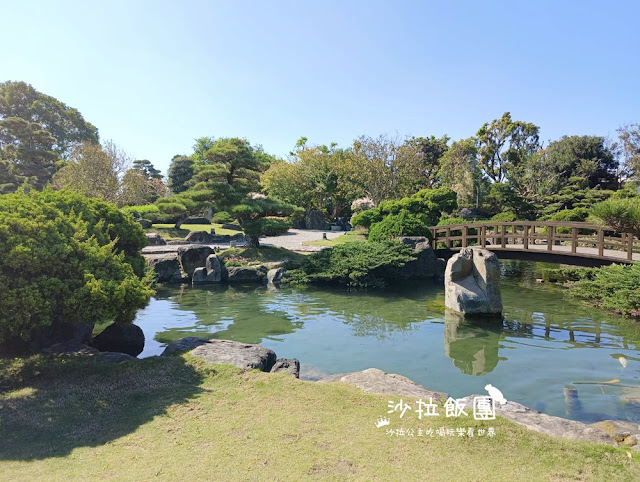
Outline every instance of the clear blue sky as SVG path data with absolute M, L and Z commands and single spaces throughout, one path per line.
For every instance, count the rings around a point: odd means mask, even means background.
M 345 147 L 361 134 L 448 135 L 455 139 L 472 136 L 482 124 L 510 110 L 514 118 L 538 124 L 544 141 L 566 134 L 614 135 L 619 124 L 640 121 L 640 2 L 636 1 L 390 1 L 139 1 L 21 1 L 0 4 L 0 80 L 22 80 L 74 107 L 99 128 L 102 139 L 112 139 L 135 158 L 147 158 L 165 172 L 173 154 L 189 154 L 196 136 L 241 136 L 277 155 L 285 156 L 300 136 L 307 136 L 312 144 L 336 142 Z

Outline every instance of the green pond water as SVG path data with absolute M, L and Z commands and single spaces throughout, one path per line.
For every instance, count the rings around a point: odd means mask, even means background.
M 301 377 L 312 379 L 327 374 L 357 371 L 372 367 L 403 375 L 433 390 L 445 392 L 454 397 L 485 393 L 484 386 L 489 383 L 500 389 L 506 398 L 550 414 L 590 422 L 610 418 L 640 421 L 640 324 L 567 299 L 560 288 L 534 282 L 542 266 L 534 263 L 506 261 L 502 264 L 503 318 L 480 323 L 465 321 L 444 313 L 444 286 L 428 282 L 397 285 L 380 291 L 359 292 L 331 289 L 301 288 L 269 289 L 265 286 L 233 286 L 162 288 L 134 321 L 144 330 L 147 342 L 141 357 L 159 355 L 168 342 L 187 336 L 218 338 L 260 344 L 274 350 L 279 357 L 300 359 L 302 366 Z M 577 387 L 581 410 L 566 411 L 564 386 Z M 597 383 L 616 379 L 620 381 L 610 384 Z M 620 357 L 626 358 L 626 368 L 621 364 Z

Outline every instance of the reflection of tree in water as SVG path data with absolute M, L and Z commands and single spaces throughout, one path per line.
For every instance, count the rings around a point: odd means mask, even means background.
M 168 299 L 175 304 L 174 308 L 193 313 L 196 319 L 192 325 L 169 328 L 155 336 L 158 342 L 166 343 L 187 336 L 198 336 L 206 338 L 223 338 L 249 343 L 260 343 L 264 339 L 291 333 L 302 326 L 302 322 L 290 317 L 284 312 L 265 310 L 263 306 L 263 297 L 259 295 L 265 292 L 263 287 L 252 287 L 220 285 L 203 288 L 186 288 L 178 291 L 159 292 L 156 298 L 161 299 Z
M 394 333 L 411 331 L 417 323 L 439 315 L 428 309 L 428 305 L 439 293 L 438 287 L 430 283 L 395 289 L 365 292 L 333 290 L 303 289 L 297 290 L 286 288 L 274 290 L 259 286 L 216 285 L 204 288 L 186 287 L 178 291 L 170 289 L 158 291 L 156 298 L 168 300 L 174 303 L 177 309 L 195 314 L 193 325 L 172 327 L 156 335 L 156 340 L 165 343 L 187 336 L 230 339 L 250 343 L 259 343 L 264 339 L 292 333 L 306 322 L 310 322 L 320 317 L 330 317 L 348 325 L 356 336 L 373 336 L 384 339 Z
M 503 325 L 501 319 L 491 319 L 469 320 L 450 313 L 446 313 L 444 335 L 445 353 L 451 359 L 453 364 L 465 374 L 480 376 L 490 372 L 498 365 L 498 350 Z

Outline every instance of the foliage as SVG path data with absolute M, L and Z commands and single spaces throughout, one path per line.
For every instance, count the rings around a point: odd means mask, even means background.
M 519 219 L 530 219 L 534 217 L 535 208 L 521 197 L 516 192 L 512 185 L 504 183 L 495 183 L 491 185 L 488 197 L 488 201 L 494 213 L 499 213 L 504 210 L 514 213 Z
M 619 135 L 619 140 L 616 146 L 622 158 L 623 172 L 628 177 L 640 182 L 640 124 L 635 124 L 630 124 L 620 127 L 617 131 Z
M 488 191 L 487 182 L 483 179 L 483 175 L 479 164 L 476 142 L 475 138 L 468 138 L 453 143 L 449 149 L 444 153 L 440 163 L 440 170 L 439 175 L 442 185 L 451 189 L 456 192 L 459 206 L 469 206 L 473 205 L 478 206 L 483 198 L 485 191 Z
M 640 279 L 640 262 L 629 265 L 622 265 L 616 264 L 599 268 L 586 269 L 572 272 L 573 277 L 579 280 L 570 286 L 570 296 L 586 300 L 598 306 L 618 312 L 625 315 L 640 317 Z
M 377 242 L 369 241 L 364 243 L 344 243 L 309 256 L 299 270 L 293 274 L 291 280 L 295 283 L 320 283 L 339 284 L 357 288 L 380 287 L 385 285 L 386 280 L 396 278 L 399 269 L 414 258 L 410 248 L 396 242 Z
M 75 143 L 82 142 L 98 143 L 98 130 L 84 119 L 78 111 L 52 97 L 37 91 L 30 85 L 23 82 L 0 82 L 0 168 L 5 167 L 3 174 L 0 179 L 0 192 L 13 192 L 24 182 L 39 189 L 46 185 L 55 171 L 55 164 L 60 158 L 67 159 Z
M 493 221 L 500 222 L 511 222 L 515 221 L 519 219 L 518 217 L 514 212 L 510 211 L 505 211 L 492 216 L 491 220 Z
M 40 193 L 33 191 L 28 194 L 18 193 L 0 197 L 0 283 L 3 287 L 3 295 L 0 301 L 0 341 L 16 337 L 27 340 L 39 329 L 50 326 L 54 328 L 63 322 L 68 323 L 105 322 L 110 321 L 131 322 L 137 309 L 144 306 L 152 293 L 149 278 L 140 278 L 136 273 L 144 263 L 139 250 L 145 244 L 142 230 L 130 217 L 120 212 L 115 206 L 93 199 L 87 199 L 72 193 L 47 191 Z
M 177 194 L 183 192 L 189 187 L 188 184 L 193 177 L 194 173 L 194 161 L 190 158 L 186 156 L 177 155 L 172 158 L 168 172 L 168 187 L 171 194 Z
M 152 179 L 162 179 L 162 175 L 160 170 L 156 169 L 150 161 L 145 159 L 146 160 L 133 160 L 133 168 L 143 172 L 147 178 Z
M 233 223 L 234 219 L 228 212 L 224 211 L 219 211 L 213 215 L 212 220 L 213 223 L 224 224 Z
M 512 168 L 517 168 L 527 156 L 538 150 L 539 144 L 539 127 L 531 123 L 520 121 L 513 121 L 509 112 L 505 112 L 500 119 L 496 119 L 483 125 L 476 134 L 477 138 L 478 153 L 480 158 L 480 163 L 486 175 L 494 182 L 501 182 L 510 177 Z
M 53 177 L 53 186 L 57 189 L 68 188 L 86 196 L 100 198 L 106 201 L 115 203 L 119 201 L 120 193 L 120 176 L 124 174 L 130 161 L 126 154 L 111 142 L 107 143 L 102 147 L 98 144 L 85 142 L 75 146 L 68 161 Z
M 409 197 L 398 200 L 384 201 L 380 203 L 377 207 L 362 212 L 352 218 L 352 222 L 353 226 L 361 226 L 369 229 L 374 223 L 382 221 L 388 214 L 398 214 L 404 210 L 416 216 L 427 226 L 432 226 L 436 224 L 443 213 L 449 213 L 457 208 L 456 193 L 448 188 L 440 188 L 436 189 L 424 189 Z
M 299 268 L 307 258 L 307 256 L 281 247 L 263 246 L 258 248 L 244 247 L 229 248 L 223 251 L 220 255 L 227 265 L 227 259 L 244 260 L 248 263 L 259 263 L 282 262 L 289 268 Z
M 590 211 L 591 215 L 600 223 L 609 226 L 618 232 L 625 233 L 632 233 L 637 236 L 640 236 L 640 198 L 610 199 L 602 202 L 593 206 Z
M 352 214 L 357 214 L 368 209 L 372 209 L 375 205 L 371 199 L 365 197 L 363 198 L 359 198 L 354 200 L 351 204 L 351 208 Z
M 291 226 L 288 222 L 282 220 L 270 218 L 264 218 L 261 222 L 261 227 L 262 235 L 267 236 L 278 236 L 287 233 Z
M 389 241 L 401 236 L 425 236 L 432 240 L 432 234 L 427 225 L 417 216 L 408 212 L 406 209 L 397 214 L 388 214 L 382 221 L 374 223 L 371 227 L 369 237 L 369 241 Z
M 157 215 L 160 211 L 157 205 L 153 204 L 149 204 L 145 205 L 126 206 L 121 209 L 123 212 L 133 215 L 134 219 L 147 218 L 153 221 Z
M 235 205 L 232 209 L 233 216 L 238 220 L 240 225 L 247 236 L 246 240 L 247 246 L 256 247 L 259 245 L 259 237 L 265 234 L 265 229 L 270 228 L 275 228 L 274 220 L 269 220 L 263 219 L 269 216 L 275 216 L 291 214 L 294 210 L 293 206 L 276 199 L 269 198 L 262 196 L 256 196 L 246 199 L 240 204 Z M 282 229 L 285 224 L 278 224 L 278 228 Z

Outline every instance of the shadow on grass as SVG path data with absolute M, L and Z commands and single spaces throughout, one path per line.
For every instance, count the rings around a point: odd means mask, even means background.
M 30 460 L 66 456 L 75 448 L 99 446 L 130 433 L 155 417 L 166 413 L 168 407 L 186 402 L 200 392 L 203 375 L 181 357 L 156 357 L 114 365 L 82 356 L 63 358 L 38 356 L 24 360 L 0 360 L 0 460 Z

